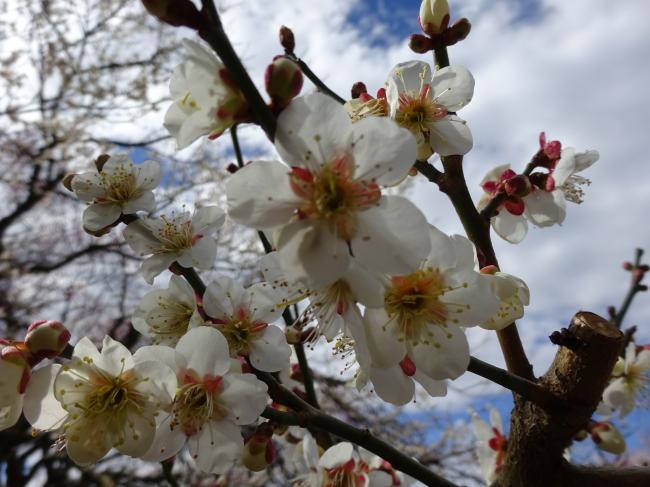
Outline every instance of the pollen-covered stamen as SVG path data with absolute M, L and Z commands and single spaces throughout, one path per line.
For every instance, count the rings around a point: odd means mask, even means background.
M 354 459 L 351 459 L 341 466 L 325 470 L 325 477 L 323 487 L 360 487 L 365 485 L 366 478 L 364 474 L 358 470 L 357 465 Z
M 161 337 L 171 337 L 175 336 L 179 338 L 186 333 L 189 321 L 195 310 L 190 305 L 174 299 L 166 299 L 162 296 L 158 298 L 158 304 L 155 317 L 155 323 L 148 325 L 154 344 L 159 344 Z
M 428 267 L 417 271 L 410 275 L 393 277 L 385 295 L 385 309 L 391 320 L 396 320 L 402 335 L 401 339 L 414 344 L 422 343 L 440 346 L 435 340 L 434 335 L 429 328 L 431 324 L 446 328 L 448 324 L 458 321 L 451 317 L 455 313 L 462 313 L 468 309 L 469 305 L 449 303 L 440 300 L 447 293 L 461 287 L 467 287 L 467 282 L 455 287 L 447 285 L 443 276 L 437 268 Z M 447 333 L 448 338 L 451 338 L 451 334 Z
M 571 175 L 559 188 L 563 193 L 566 200 L 578 204 L 583 203 L 584 191 L 581 186 L 588 186 L 592 183 L 589 179 L 576 175 Z
M 111 174 L 103 171 L 99 173 L 101 186 L 106 190 L 106 195 L 95 200 L 96 203 L 103 203 L 107 202 L 114 203 L 121 203 L 135 199 L 142 194 L 138 187 L 135 174 L 127 167 L 123 165 L 119 165 Z
M 191 369 L 179 374 L 179 386 L 172 407 L 173 418 L 170 424 L 171 430 L 179 426 L 188 437 L 199 431 L 207 421 L 223 419 L 227 414 L 219 401 L 219 397 L 222 387 L 222 377 L 207 375 L 201 379 Z
M 354 161 L 350 155 L 344 155 L 333 160 L 321 167 L 317 172 L 300 167 L 293 167 L 290 176 L 290 184 L 295 194 L 304 200 L 297 210 L 298 217 L 325 220 L 330 224 L 341 238 L 348 241 L 352 238 L 355 228 L 355 213 L 369 208 L 377 204 L 381 196 L 381 192 L 379 186 L 373 182 L 354 179 Z
M 269 326 L 268 323 L 252 321 L 248 310 L 239 307 L 231 317 L 224 319 L 219 319 L 211 320 L 216 324 L 216 328 L 224 335 L 228 342 L 229 348 L 232 356 L 247 356 L 250 352 L 251 345 L 262 331 Z
M 156 230 L 155 235 L 157 239 L 162 243 L 161 248 L 153 253 L 175 252 L 190 248 L 199 240 L 204 236 L 193 233 L 192 222 L 188 220 L 183 221 L 173 217 L 171 219 L 164 216 L 160 216 L 164 224 Z

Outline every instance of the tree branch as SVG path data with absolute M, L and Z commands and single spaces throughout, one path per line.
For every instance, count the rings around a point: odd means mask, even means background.
M 630 286 L 619 309 L 613 317 L 612 322 L 620 329 L 624 318 L 636 294 L 644 289 L 640 283 L 640 279 L 636 275 L 642 265 L 641 261 L 644 251 L 640 248 L 635 249 L 635 259 L 631 270 L 630 268 L 631 278 Z
M 294 52 L 285 49 L 285 54 L 288 58 L 297 63 L 304 75 L 323 93 L 329 96 L 339 103 L 343 104 L 347 101 L 341 97 L 329 88 L 310 68 L 304 61 L 296 56 Z

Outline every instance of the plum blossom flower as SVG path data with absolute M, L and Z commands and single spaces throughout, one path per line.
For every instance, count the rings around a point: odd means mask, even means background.
M 487 320 L 479 325 L 484 329 L 493 330 L 499 330 L 508 326 L 516 320 L 524 316 L 524 307 L 529 305 L 530 299 L 530 295 L 529 290 L 524 281 L 512 275 L 496 271 L 487 275 L 491 278 L 494 293 L 500 301 L 499 307 L 495 314 Z M 480 272 L 485 274 L 484 269 Z
M 13 426 L 18 420 L 22 410 L 28 419 L 36 403 L 40 409 L 40 400 L 47 392 L 49 387 L 50 367 L 42 367 L 34 371 L 32 370 L 44 359 L 53 358 L 59 354 L 66 346 L 70 337 L 69 331 L 58 321 L 42 320 L 32 323 L 29 327 L 24 341 L 18 341 L 0 340 L 0 431 Z
M 190 329 L 205 324 L 198 310 L 194 290 L 184 279 L 176 275 L 172 275 L 167 289 L 156 289 L 146 294 L 140 302 L 133 316 L 132 321 L 134 328 L 142 334 L 151 338 L 154 345 L 163 345 L 174 346 L 183 335 Z
M 135 457 L 143 455 L 153 442 L 156 426 L 155 416 L 168 405 L 177 384 L 173 371 L 160 363 L 149 360 L 140 360 L 137 353 L 133 357 L 126 347 L 106 336 L 100 353 L 88 338 L 83 338 L 76 344 L 70 362 L 62 366 L 57 366 L 58 372 L 44 377 L 44 381 L 54 378 L 52 388 L 39 406 L 31 405 L 32 413 L 25 415 L 35 428 L 47 430 L 63 428 L 60 441 L 64 442 L 69 458 L 82 467 L 97 462 L 114 447 L 121 453 Z
M 135 252 L 141 256 L 151 255 L 142 263 L 141 270 L 146 281 L 151 285 L 155 277 L 168 267 L 175 261 L 182 266 L 208 269 L 213 265 L 216 255 L 216 241 L 210 236 L 225 222 L 225 213 L 219 208 L 215 206 L 196 208 L 193 217 L 185 211 L 158 218 L 147 218 L 136 221 L 128 225 L 124 232 L 124 236 L 127 242 Z
M 502 468 L 507 455 L 508 442 L 507 437 L 503 433 L 502 421 L 499 412 L 495 409 L 490 409 L 490 425 L 481 419 L 476 412 L 472 412 L 472 425 L 476 439 L 475 444 L 480 467 L 487 485 L 491 485 L 496 480 L 497 476 Z
M 217 279 L 209 284 L 203 297 L 203 306 L 215 327 L 226 337 L 231 355 L 249 357 L 253 366 L 263 371 L 272 372 L 279 371 L 288 366 L 291 350 L 286 340 L 284 332 L 278 327 L 270 324 L 280 316 L 282 309 L 278 304 L 280 300 L 267 282 L 254 284 L 246 289 L 236 281 L 225 276 Z
M 396 65 L 388 76 L 386 95 L 390 109 L 390 115 L 399 125 L 408 129 L 415 137 L 418 145 L 417 158 L 425 161 L 434 151 L 442 156 L 467 154 L 473 145 L 472 135 L 465 121 L 453 114 L 469 103 L 472 99 L 474 88 L 474 78 L 466 68 L 459 66 L 448 66 L 432 73 L 428 64 L 420 61 L 410 61 Z
M 590 150 L 580 153 L 576 153 L 574 148 L 570 147 L 562 149 L 560 157 L 550 175 L 552 179 L 554 187 L 553 192 L 557 192 L 563 196 L 566 201 L 578 204 L 583 202 L 584 192 L 581 186 L 590 184 L 590 180 L 575 174 L 588 168 L 599 160 L 599 153 L 595 150 Z
M 299 283 L 293 283 L 288 281 L 282 268 L 277 252 L 271 252 L 263 257 L 260 262 L 260 267 L 265 279 L 282 299 L 279 305 L 285 306 L 297 303 L 308 297 L 310 303 L 301 314 L 297 321 L 301 328 L 308 323 L 315 322 L 316 326 L 313 336 L 317 338 L 323 334 L 329 342 L 342 332 L 349 336 L 356 336 L 361 332 L 362 322 L 362 316 L 357 303 L 370 307 L 381 307 L 383 303 L 383 284 L 379 276 L 370 272 L 361 266 L 353 257 L 350 261 L 350 267 L 342 277 L 330 285 L 312 290 Z
M 315 93 L 307 96 L 294 99 L 278 118 L 276 148 L 287 165 L 277 161 L 254 161 L 235 173 L 226 184 L 230 217 L 237 222 L 257 229 L 276 231 L 275 242 L 282 267 L 291 281 L 303 280 L 315 286 L 325 286 L 341 278 L 350 267 L 351 254 L 365 267 L 373 272 L 404 273 L 414 270 L 429 251 L 429 241 L 424 231 L 426 220 L 414 204 L 402 197 L 382 194 L 382 186 L 395 185 L 405 178 L 415 159 L 415 144 L 410 134 L 386 118 L 369 117 L 353 124 L 343 107 L 325 95 Z
M 607 452 L 619 455 L 625 452 L 626 448 L 626 443 L 625 439 L 618 429 L 611 422 L 599 422 L 591 421 L 587 428 L 591 438 L 598 448 Z
M 637 347 L 634 342 L 630 342 L 626 349 L 624 358 L 619 358 L 614 368 L 612 375 L 613 379 L 605 389 L 603 393 L 603 402 L 605 406 L 613 410 L 618 410 L 622 418 L 635 408 L 640 396 L 647 393 L 650 380 L 649 376 L 650 368 L 650 348 L 644 347 Z
M 98 170 L 73 175 L 68 185 L 80 199 L 89 203 L 84 211 L 82 219 L 84 228 L 92 232 L 97 232 L 115 223 L 122 214 L 134 214 L 139 211 L 151 212 L 155 210 L 155 199 L 152 190 L 160 184 L 162 174 L 159 164 L 154 161 L 147 161 L 135 166 L 127 154 L 117 154 L 104 159 L 98 158 Z
M 419 269 L 410 274 L 393 276 L 386 288 L 384 307 L 379 309 L 366 309 L 364 316 L 367 341 L 373 364 L 381 368 L 388 368 L 399 364 L 408 356 L 414 371 L 420 371 L 427 377 L 437 380 L 457 378 L 465 372 L 469 361 L 469 346 L 462 327 L 475 326 L 489 319 L 498 309 L 499 303 L 486 276 L 474 271 L 475 257 L 473 245 L 466 238 L 456 235 L 449 237 L 434 227 L 429 226 L 432 251 Z
M 218 474 L 225 472 L 241 459 L 244 446 L 240 426 L 255 422 L 268 402 L 267 386 L 252 374 L 241 373 L 241 369 L 233 364 L 225 337 L 214 328 L 203 326 L 188 331 L 179 341 L 174 349 L 164 346 L 146 346 L 137 351 L 141 356 L 156 360 L 174 370 L 178 379 L 178 388 L 172 394 L 173 400 L 159 416 L 159 422 L 155 438 L 142 458 L 149 461 L 160 461 L 175 455 L 187 443 L 191 456 L 202 471 Z
M 367 467 L 368 471 L 369 487 L 409 487 L 415 484 L 415 480 L 399 471 L 395 470 L 393 466 L 387 461 L 376 455 L 362 448 L 358 448 L 360 457 Z
M 248 104 L 226 68 L 214 55 L 199 44 L 185 38 L 183 42 L 186 51 L 187 59 L 175 68 L 170 81 L 170 93 L 174 101 L 165 115 L 164 125 L 176 140 L 178 149 L 183 149 L 200 137 L 207 134 L 210 139 L 218 138 L 223 132 L 234 124 L 248 119 Z

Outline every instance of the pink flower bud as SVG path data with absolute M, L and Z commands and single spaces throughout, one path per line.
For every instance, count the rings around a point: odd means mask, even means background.
M 295 46 L 295 38 L 293 33 L 291 29 L 285 26 L 281 26 L 279 34 L 280 43 L 285 50 L 290 53 L 293 53 Z
M 303 84 L 303 75 L 298 65 L 293 61 L 284 56 L 276 56 L 271 64 L 267 67 L 265 75 L 265 85 L 267 93 L 270 95 L 273 104 L 276 109 L 281 109 L 287 106 L 292 99 L 299 94 Z
M 367 89 L 366 85 L 362 82 L 361 81 L 354 83 L 354 84 L 351 89 L 351 95 L 353 99 L 359 98 L 362 94 L 367 94 Z
M 625 440 L 619 431 L 609 422 L 594 422 L 589 428 L 592 439 L 599 449 L 615 454 L 622 454 L 626 448 L 626 444 Z
M 63 324 L 57 321 L 47 320 L 42 320 L 33 323 L 29 326 L 25 341 L 28 349 L 35 358 L 37 362 L 46 358 L 52 358 L 60 354 L 66 346 L 70 338 L 70 333 Z
M 430 51 L 434 48 L 432 40 L 428 37 L 424 35 L 418 34 L 412 34 L 409 38 L 408 46 L 411 50 L 416 53 L 422 54 L 426 53 Z
M 547 156 L 550 161 L 555 161 L 559 159 L 561 155 L 561 142 L 557 140 L 547 142 L 545 132 L 542 131 L 539 136 L 539 140 L 540 150 Z

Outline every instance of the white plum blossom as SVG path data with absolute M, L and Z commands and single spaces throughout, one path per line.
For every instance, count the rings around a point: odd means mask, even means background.
M 298 319 L 300 327 L 312 322 L 316 324 L 315 338 L 323 334 L 329 342 L 342 332 L 346 335 L 354 337 L 361 333 L 362 317 L 357 303 L 370 307 L 381 307 L 383 303 L 383 283 L 379 276 L 370 272 L 361 266 L 355 258 L 351 258 L 349 268 L 340 279 L 325 287 L 314 289 L 309 289 L 301 282 L 293 283 L 288 281 L 282 268 L 277 252 L 271 252 L 263 257 L 260 262 L 260 267 L 265 279 L 282 299 L 280 305 L 285 306 L 300 302 L 307 297 L 310 302 Z
M 510 324 L 524 316 L 524 307 L 529 305 L 530 299 L 529 289 L 524 281 L 510 274 L 499 272 L 489 275 L 491 280 L 494 293 L 500 301 L 499 307 L 495 314 L 479 325 L 483 328 L 490 330 L 499 330 L 510 325 Z
M 650 347 L 637 347 L 634 342 L 630 342 L 625 351 L 625 357 L 619 359 L 615 366 L 612 374 L 613 378 L 603 393 L 603 403 L 609 409 L 618 411 L 622 418 L 630 413 L 636 406 L 642 395 L 647 393 L 650 382 Z
M 244 446 L 240 426 L 250 424 L 256 421 L 266 406 L 268 399 L 267 386 L 252 374 L 245 373 L 231 360 L 227 341 L 221 333 L 212 327 L 202 326 L 191 330 L 180 339 L 175 349 L 163 346 L 151 346 L 139 348 L 138 353 L 174 369 L 178 380 L 178 387 L 172 395 L 173 400 L 166 410 L 160 414 L 155 439 L 143 458 L 150 461 L 160 461 L 175 455 L 187 443 L 190 454 L 200 469 L 205 472 L 220 474 L 225 472 L 241 459 Z
M 0 431 L 8 428 L 14 425 L 20 417 L 23 406 L 23 395 L 28 384 L 31 371 L 27 364 L 22 365 L 2 357 L 0 360 Z M 0 344 L 0 351 L 6 348 Z
M 139 211 L 151 212 L 155 210 L 155 199 L 152 190 L 160 184 L 162 174 L 159 164 L 154 161 L 147 161 L 141 164 L 134 165 L 127 154 L 115 154 L 103 162 L 98 163 L 98 170 L 73 175 L 69 185 L 78 198 L 89 203 L 84 211 L 82 219 L 84 228 L 92 232 L 97 232 L 115 223 L 122 214 L 134 214 Z
M 590 150 L 576 154 L 574 147 L 563 148 L 560 157 L 551 173 L 550 177 L 552 178 L 554 187 L 553 192 L 557 192 L 564 197 L 565 200 L 574 203 L 579 204 L 583 201 L 584 192 L 580 186 L 591 184 L 588 179 L 575 174 L 588 168 L 599 160 L 599 153 L 595 150 Z
M 466 122 L 451 112 L 457 112 L 471 101 L 474 89 L 474 78 L 468 70 L 461 66 L 449 66 L 432 72 L 429 64 L 419 61 L 411 61 L 399 64 L 393 68 L 387 81 L 386 95 L 389 106 L 390 117 L 403 127 L 407 128 L 415 136 L 418 146 L 417 159 L 426 160 L 434 151 L 442 156 L 467 154 L 473 145 L 473 139 Z
M 499 305 L 488 278 L 474 270 L 475 262 L 474 246 L 467 238 L 456 235 L 450 237 L 430 225 L 431 253 L 416 272 L 406 275 L 393 276 L 386 288 L 384 307 L 379 309 L 367 308 L 364 315 L 367 341 L 373 365 L 380 368 L 388 368 L 397 365 L 407 357 L 412 361 L 412 369 L 434 380 L 455 379 L 465 372 L 469 362 L 469 346 L 462 327 L 474 326 L 483 323 L 495 313 Z
M 174 372 L 166 366 L 150 360 L 139 360 L 138 355 L 132 356 L 128 348 L 106 336 L 100 353 L 88 338 L 83 338 L 75 345 L 70 362 L 64 365 L 50 370 L 49 375 L 44 375 L 42 382 L 47 383 L 53 379 L 52 388 L 38 405 L 32 403 L 30 413 L 25 415 L 36 429 L 62 429 L 61 440 L 65 445 L 69 458 L 81 467 L 101 460 L 113 446 L 121 453 L 135 457 L 143 455 L 149 448 L 154 438 L 156 427 L 155 417 L 168 406 L 177 384 Z
M 476 439 L 475 445 L 480 467 L 487 485 L 491 485 L 496 479 L 498 474 L 502 468 L 507 455 L 507 451 L 508 443 L 507 438 L 503 433 L 503 429 L 501 417 L 498 411 L 492 408 L 490 411 L 490 425 L 480 418 L 476 412 L 472 412 L 472 425 Z
M 280 316 L 282 309 L 279 305 L 280 300 L 269 284 L 265 282 L 255 284 L 245 289 L 242 285 L 230 278 L 223 276 L 209 284 L 203 297 L 203 306 L 213 325 L 217 329 L 227 338 L 231 357 L 241 356 L 249 357 L 252 365 L 258 369 L 269 372 L 276 372 L 288 367 L 291 351 L 284 333 L 279 327 L 270 324 Z
M 165 116 L 164 125 L 176 140 L 178 149 L 183 149 L 203 135 L 207 135 L 212 139 L 216 138 L 235 123 L 248 119 L 248 105 L 227 69 L 213 54 L 198 43 L 185 39 L 183 43 L 186 50 L 186 60 L 175 68 L 170 81 L 170 91 L 173 102 Z
M 132 321 L 134 328 L 142 334 L 151 338 L 154 345 L 175 346 L 178 341 L 188 330 L 204 324 L 203 320 L 198 309 L 195 293 L 191 286 L 180 276 L 172 275 L 167 289 L 156 289 L 146 294 L 141 300 L 133 316 Z
M 200 269 L 208 269 L 213 265 L 216 255 L 216 243 L 212 236 L 218 228 L 222 226 L 225 220 L 225 213 L 219 208 L 215 206 L 197 207 L 193 216 L 185 211 L 157 218 L 146 218 L 130 223 L 124 231 L 124 238 L 133 250 L 140 256 L 150 256 L 142 263 L 141 270 L 146 281 L 151 284 L 156 276 L 175 262 L 185 267 L 196 267 Z
M 384 117 L 368 117 L 353 124 L 345 109 L 329 97 L 318 93 L 294 99 L 279 117 L 275 145 L 286 165 L 277 161 L 254 161 L 235 173 L 226 184 L 230 218 L 237 222 L 256 229 L 275 231 L 274 239 L 283 270 L 291 281 L 303 280 L 316 287 L 329 285 L 342 277 L 350 267 L 351 255 L 364 267 L 374 272 L 405 273 L 413 271 L 427 254 L 430 246 L 426 233 L 426 220 L 414 204 L 402 196 L 383 195 L 380 188 L 397 184 L 405 178 L 415 159 L 416 149 L 412 135 Z

